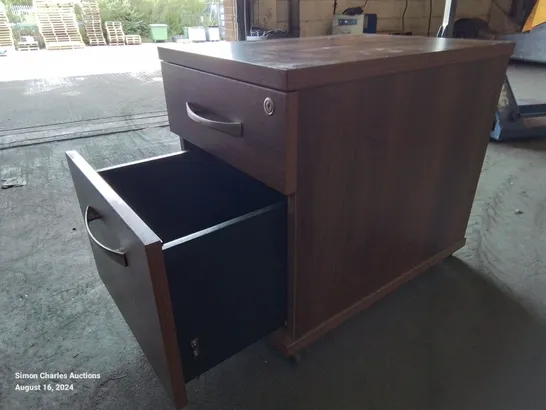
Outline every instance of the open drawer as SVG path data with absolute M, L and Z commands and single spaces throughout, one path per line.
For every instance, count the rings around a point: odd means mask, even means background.
M 67 152 L 67 158 L 99 274 L 159 378 L 179 407 L 185 406 L 185 383 L 194 378 L 256 341 L 284 325 L 286 319 L 287 223 L 285 196 L 223 162 L 200 150 L 192 150 L 96 171 L 75 151 Z

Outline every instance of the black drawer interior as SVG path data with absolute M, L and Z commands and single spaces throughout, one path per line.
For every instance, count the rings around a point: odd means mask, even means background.
M 198 149 L 187 152 L 103 170 L 99 173 L 119 195 L 163 241 L 163 251 L 185 381 L 191 380 L 251 344 L 284 325 L 287 315 L 287 212 L 286 197 L 229 165 Z
M 287 318 L 286 206 L 277 206 L 234 222 L 206 234 L 164 250 L 168 277 L 177 328 L 185 378 L 190 380 L 270 333 L 283 326 Z
M 277 203 L 286 201 L 285 196 L 220 160 L 192 146 L 192 151 L 187 151 L 155 160 L 143 161 L 103 170 L 98 172 L 124 200 L 161 239 L 165 243 L 186 236 L 264 207 Z

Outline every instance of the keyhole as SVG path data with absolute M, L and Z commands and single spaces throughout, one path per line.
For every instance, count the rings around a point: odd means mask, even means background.
M 197 358 L 199 355 L 199 340 L 200 339 L 196 338 L 192 340 L 190 344 L 191 344 L 192 349 L 194 357 L 195 358 Z
M 269 97 L 267 97 L 264 101 L 264 110 L 267 115 L 271 115 L 274 113 L 275 107 L 273 100 Z

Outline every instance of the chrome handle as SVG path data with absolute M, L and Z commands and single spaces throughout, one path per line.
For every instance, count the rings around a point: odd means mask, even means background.
M 127 267 L 128 265 L 126 254 L 122 251 L 113 249 L 106 246 L 97 240 L 93 234 L 90 229 L 89 223 L 95 220 L 102 218 L 102 215 L 94 208 L 88 205 L 85 211 L 85 224 L 87 232 L 91 240 L 108 256 L 114 261 L 122 266 Z
M 186 105 L 186 109 L 188 117 L 195 122 L 202 125 L 216 130 L 236 137 L 242 137 L 242 122 L 226 122 L 208 119 L 196 113 L 198 111 L 194 105 L 193 109 L 191 103 L 187 102 Z

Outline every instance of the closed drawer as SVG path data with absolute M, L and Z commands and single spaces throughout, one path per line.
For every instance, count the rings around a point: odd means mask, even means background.
M 297 112 L 296 93 L 284 93 L 209 74 L 164 62 L 162 62 L 162 72 L 167 106 L 171 130 L 179 136 L 279 191 L 288 194 L 295 192 L 296 142 L 296 118 Z
M 195 150 L 96 171 L 76 152 L 67 152 L 67 158 L 97 267 L 100 276 L 158 376 L 178 406 L 185 405 L 185 383 L 283 325 L 287 317 L 286 277 L 287 259 L 286 199 L 283 195 L 204 152 Z

